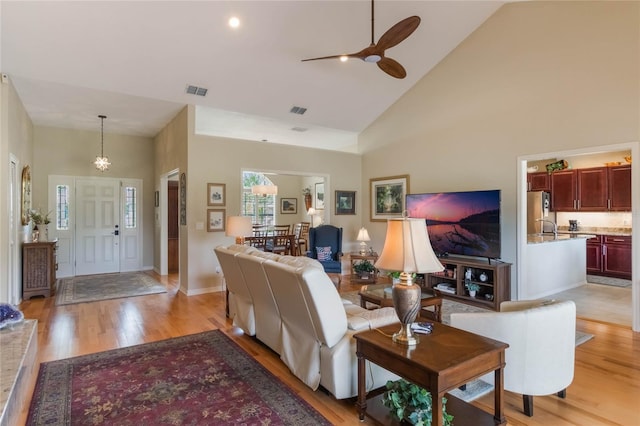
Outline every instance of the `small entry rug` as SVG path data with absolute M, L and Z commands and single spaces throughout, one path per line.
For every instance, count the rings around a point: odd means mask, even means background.
M 131 347 L 41 364 L 28 416 L 27 425 L 231 425 L 330 425 L 327 420 L 222 332 L 215 330 Z
M 58 285 L 56 299 L 56 306 L 96 301 L 162 293 L 166 292 L 165 286 L 157 281 L 147 274 L 142 272 L 135 272 L 131 273 L 121 273 L 81 276 L 61 279 Z

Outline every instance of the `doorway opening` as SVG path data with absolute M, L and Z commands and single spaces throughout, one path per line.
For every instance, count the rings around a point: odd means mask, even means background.
M 545 153 L 518 157 L 517 170 L 518 181 L 517 194 L 517 231 L 518 251 L 517 255 L 518 267 L 517 295 L 525 294 L 528 287 L 526 269 L 528 243 L 527 239 L 527 167 L 537 161 L 543 162 L 548 159 L 595 155 L 600 155 L 607 152 L 630 151 L 632 158 L 640 158 L 640 146 L 638 142 L 620 144 L 566 151 Z M 640 260 L 638 255 L 640 247 L 640 233 L 637 229 L 640 224 L 640 219 L 638 215 L 640 211 L 640 185 L 632 185 L 632 209 L 630 217 L 635 224 L 632 228 L 632 280 L 631 293 L 632 329 L 640 332 L 640 286 L 638 282 L 640 264 Z M 640 182 L 640 170 L 637 165 L 632 163 L 632 182 Z

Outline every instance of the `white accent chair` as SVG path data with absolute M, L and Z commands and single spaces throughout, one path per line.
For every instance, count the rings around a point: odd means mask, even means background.
M 566 388 L 573 382 L 574 370 L 576 318 L 576 309 L 573 301 L 536 300 L 532 301 L 508 301 L 500 303 L 501 312 L 473 313 L 452 313 L 450 322 L 451 326 L 510 344 L 505 353 L 504 390 L 522 394 L 525 415 L 533 416 L 533 396 L 548 395 L 555 393 L 563 399 L 566 395 Z M 482 377 L 483 381 L 492 382 L 492 375 Z

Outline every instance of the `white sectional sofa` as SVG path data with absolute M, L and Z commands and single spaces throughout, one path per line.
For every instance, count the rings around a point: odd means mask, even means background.
M 332 281 L 317 261 L 304 257 L 283 256 L 262 252 L 248 246 L 232 245 L 228 247 L 221 246 L 214 249 L 223 271 L 229 292 L 229 307 L 234 323 L 247 334 L 254 336 L 279 354 L 282 360 L 297 377 L 314 390 L 322 386 L 338 399 L 349 398 L 357 395 L 357 359 L 355 353 L 355 341 L 352 337 L 356 332 L 398 322 L 394 309 L 386 308 L 370 311 L 341 299 Z M 376 365 L 367 363 L 367 388 L 372 389 L 384 386 L 387 380 L 394 380 L 398 377 Z

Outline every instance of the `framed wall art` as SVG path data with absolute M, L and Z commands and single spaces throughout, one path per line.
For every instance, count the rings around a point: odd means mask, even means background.
M 187 223 L 186 214 L 186 173 L 181 173 L 179 183 L 180 187 L 179 197 L 180 195 L 180 225 L 185 227 Z
M 355 215 L 355 191 L 347 191 L 335 190 L 335 215 Z
M 207 232 L 212 232 L 225 231 L 225 209 L 207 209 Z
M 207 183 L 207 206 L 225 206 L 226 200 L 226 184 L 216 183 Z
M 315 186 L 315 209 L 318 210 L 324 209 L 324 194 L 325 196 L 324 187 L 324 183 L 316 183 Z
M 402 217 L 402 214 L 405 209 L 405 199 L 409 189 L 409 175 L 394 176 L 370 179 L 370 200 L 371 204 L 370 221 L 385 221 L 390 218 L 395 218 Z
M 281 198 L 280 203 L 280 213 L 283 214 L 297 214 L 297 199 L 295 198 Z

